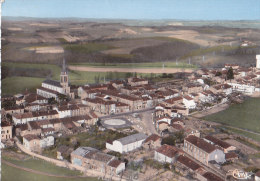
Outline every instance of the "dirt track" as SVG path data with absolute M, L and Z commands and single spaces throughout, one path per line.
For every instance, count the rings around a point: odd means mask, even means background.
M 113 68 L 99 68 L 95 67 L 79 66 L 69 66 L 69 69 L 77 71 L 97 72 L 130 72 L 135 73 L 133 72 L 140 73 L 171 73 L 184 72 L 188 72 L 188 73 L 193 71 L 193 69 L 185 68 L 149 68 Z

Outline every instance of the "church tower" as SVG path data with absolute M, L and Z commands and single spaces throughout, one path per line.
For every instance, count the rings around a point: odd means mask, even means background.
M 67 94 L 70 92 L 69 87 L 69 82 L 68 73 L 66 67 L 66 63 L 65 59 L 63 59 L 62 72 L 61 70 L 60 79 L 60 83 L 64 90 L 64 93 Z
M 260 55 L 256 55 L 256 68 L 259 69 L 260 69 Z

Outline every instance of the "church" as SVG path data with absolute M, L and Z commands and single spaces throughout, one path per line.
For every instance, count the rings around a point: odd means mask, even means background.
M 46 98 L 55 98 L 58 102 L 59 98 L 59 94 L 65 95 L 72 99 L 75 97 L 74 92 L 71 92 L 69 84 L 69 80 L 68 71 L 67 71 L 65 59 L 63 61 L 62 70 L 60 76 L 60 81 L 58 81 L 47 79 L 46 80 L 42 82 L 42 86 L 39 88 L 37 88 L 37 94 Z

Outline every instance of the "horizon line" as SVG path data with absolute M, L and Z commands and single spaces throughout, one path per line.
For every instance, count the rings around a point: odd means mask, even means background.
M 2 16 L 2 18 L 24 18 L 41 19 L 85 19 L 102 20 L 124 20 L 141 21 L 213 21 L 232 21 L 236 22 L 243 21 L 260 21 L 260 19 L 240 19 L 236 20 L 222 19 L 211 20 L 191 19 L 165 19 L 167 18 L 159 19 L 150 19 L 146 18 L 140 19 L 116 18 L 96 18 L 78 17 L 40 17 L 22 16 Z

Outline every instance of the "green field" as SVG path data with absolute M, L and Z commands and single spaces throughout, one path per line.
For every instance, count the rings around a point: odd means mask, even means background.
M 13 94 L 24 92 L 27 88 L 30 91 L 35 91 L 36 87 L 40 87 L 42 81 L 47 79 L 43 77 L 41 78 L 37 77 L 37 75 L 33 75 L 30 77 L 27 76 L 25 77 L 21 75 L 19 76 L 14 76 L 10 75 L 2 80 L 2 95 Z M 70 83 L 76 85 L 82 85 L 90 83 L 103 83 L 104 79 L 109 80 L 127 78 L 134 75 L 130 73 L 120 72 L 91 72 L 73 71 L 69 71 Z M 42 72 L 47 71 L 51 71 L 51 75 L 49 77 L 55 80 L 59 80 L 60 73 L 61 69 L 58 65 L 48 64 L 40 64 L 18 63 L 7 63 L 5 62 L 1 65 L 9 68 L 29 71 L 32 70 L 37 73 L 38 72 L 34 70 L 41 70 Z M 137 75 L 144 77 L 149 77 L 151 74 L 142 74 L 138 73 Z
M 225 125 L 229 125 L 235 127 L 253 131 L 259 133 L 260 133 L 260 98 L 250 98 L 246 100 L 241 104 L 234 104 L 232 105 L 227 109 L 223 111 L 204 117 L 205 120 L 217 122 L 222 123 Z M 230 129 L 231 131 L 242 134 L 246 136 L 251 137 L 255 139 L 260 139 L 257 135 L 233 129 Z
M 164 64 L 164 68 L 196 68 L 196 66 L 195 65 L 191 65 L 184 63 L 180 63 L 179 61 L 177 65 L 176 62 L 151 62 L 149 63 L 117 63 L 119 64 L 111 63 L 74 63 L 70 65 L 74 65 L 81 66 L 95 67 L 99 67 L 103 68 L 107 67 L 112 68 L 148 68 L 162 68 Z
M 89 53 L 101 51 L 115 48 L 115 47 L 108 45 L 100 43 L 86 43 L 82 44 L 67 44 L 63 45 L 64 49 L 70 51 L 74 53 Z
M 17 160 L 12 158 L 4 157 L 6 158 L 1 158 L 9 162 L 22 167 L 27 168 L 46 173 L 51 174 L 63 176 L 80 176 L 83 174 L 78 171 L 69 170 L 69 169 L 56 166 L 55 165 L 42 160 L 34 159 L 30 156 L 29 159 L 23 160 Z M 4 163 L 2 163 L 2 171 L 1 176 L 3 181 L 13 181 L 20 180 L 41 181 L 47 181 L 45 180 L 52 181 L 62 181 L 73 180 L 70 178 L 59 178 L 42 175 L 29 172 L 16 168 L 9 166 Z M 72 179 L 78 181 L 88 180 L 93 181 L 98 180 L 99 179 L 87 177 L 89 178 L 82 178 Z
M 14 168 L 5 164 L 6 163 L 2 163 L 1 178 L 2 181 L 19 181 L 17 180 L 23 181 L 27 180 L 28 181 L 69 181 L 73 180 L 78 181 L 96 181 L 99 179 L 95 178 L 89 178 L 91 177 L 85 178 L 61 178 L 53 177 L 42 175 L 37 174 L 24 171 L 17 168 Z
M 2 95 L 12 95 L 18 93 L 22 93 L 26 91 L 26 89 L 29 91 L 33 91 L 38 87 L 40 87 L 41 83 L 44 79 L 43 78 L 25 77 L 20 77 L 14 76 L 16 77 L 8 77 L 2 80 Z

